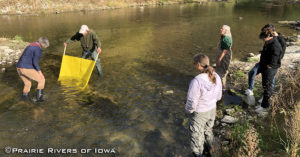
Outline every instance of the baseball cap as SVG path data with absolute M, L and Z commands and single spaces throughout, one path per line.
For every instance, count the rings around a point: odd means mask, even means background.
M 79 31 L 80 34 L 81 32 L 81 34 L 85 31 L 89 31 L 89 29 L 87 25 L 82 25 Z

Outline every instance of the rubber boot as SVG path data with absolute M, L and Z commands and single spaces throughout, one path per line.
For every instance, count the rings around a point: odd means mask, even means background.
M 21 100 L 25 101 L 29 100 L 29 93 L 23 93 L 21 97 Z
M 39 102 L 41 102 L 45 101 L 43 93 L 43 89 L 37 89 L 36 101 Z

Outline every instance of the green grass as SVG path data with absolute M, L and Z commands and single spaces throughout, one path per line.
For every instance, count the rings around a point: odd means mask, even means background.
M 248 59 L 247 57 L 247 62 L 258 62 L 259 60 L 259 58 L 255 57 L 249 57 Z
M 17 35 L 13 38 L 19 42 L 23 42 L 23 37 L 19 35 Z
M 234 78 L 239 79 L 245 77 L 245 75 L 243 71 L 239 70 L 237 71 L 233 74 L 233 76 Z
M 261 98 L 263 95 L 263 89 L 261 87 L 261 84 L 255 84 L 255 87 L 253 91 L 255 99 L 257 100 Z M 258 87 L 259 85 L 260 87 Z
M 249 121 L 240 121 L 236 123 L 232 129 L 232 141 L 235 147 L 237 148 L 243 145 L 242 141 L 245 139 L 245 133 L 248 129 L 250 124 Z
M 257 130 L 259 134 L 259 141 L 260 139 L 259 147 L 262 151 L 263 152 L 271 152 L 275 150 L 279 151 L 277 152 L 282 152 L 284 151 L 282 146 L 280 143 L 279 136 L 284 134 L 283 130 L 277 130 L 275 126 L 272 124 L 271 120 L 267 118 L 262 122 L 257 123 Z M 283 121 L 282 123 L 284 123 Z
M 240 92 L 233 89 L 230 89 L 230 93 L 231 92 L 238 96 L 243 97 L 244 95 L 245 94 L 241 93 Z

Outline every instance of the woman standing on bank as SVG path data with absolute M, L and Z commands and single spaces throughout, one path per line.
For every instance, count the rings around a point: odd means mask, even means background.
M 24 83 L 23 94 L 23 96 L 22 94 L 23 99 L 28 99 L 28 95 L 30 91 L 31 85 L 31 80 L 33 80 L 37 82 L 38 83 L 37 87 L 37 91 L 36 100 L 39 102 L 44 101 L 43 95 L 43 91 L 45 84 L 45 79 L 43 74 L 40 68 L 38 63 L 42 55 L 42 48 L 46 48 L 49 46 L 49 42 L 47 38 L 45 37 L 40 37 L 37 42 L 34 42 L 27 46 L 24 51 L 17 64 L 17 71 L 20 77 Z
M 190 83 L 188 92 L 186 105 L 185 108 L 188 113 L 191 114 L 190 119 L 190 124 L 189 128 L 191 135 L 191 148 L 195 157 L 202 157 L 204 146 L 205 141 L 211 148 L 214 140 L 214 136 L 212 130 L 216 114 L 216 105 L 217 101 L 221 99 L 222 95 L 222 83 L 220 78 L 216 72 L 215 74 L 213 67 L 209 66 L 209 60 L 208 56 L 202 54 L 198 54 L 194 56 L 194 65 L 196 70 L 201 73 L 195 77 Z
M 226 79 L 228 71 L 229 66 L 231 61 L 232 55 L 231 47 L 232 45 L 232 37 L 230 29 L 231 28 L 227 25 L 223 25 L 220 30 L 221 37 L 218 46 L 218 50 L 216 67 L 216 71 L 221 78 L 222 79 L 223 87 L 226 87 Z

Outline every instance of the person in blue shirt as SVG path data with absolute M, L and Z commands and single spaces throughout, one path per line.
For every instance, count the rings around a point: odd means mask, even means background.
M 42 48 L 46 48 L 49 46 L 49 42 L 47 38 L 45 37 L 40 37 L 37 42 L 34 42 L 30 44 L 26 47 L 17 64 L 17 71 L 20 77 L 24 83 L 24 85 L 22 97 L 24 100 L 28 99 L 28 95 L 30 91 L 31 87 L 31 81 L 33 80 L 37 82 L 38 83 L 37 88 L 37 92 L 36 99 L 39 103 L 40 102 L 44 101 L 43 92 L 43 91 L 45 84 L 45 78 L 42 72 L 38 63 L 42 55 Z

